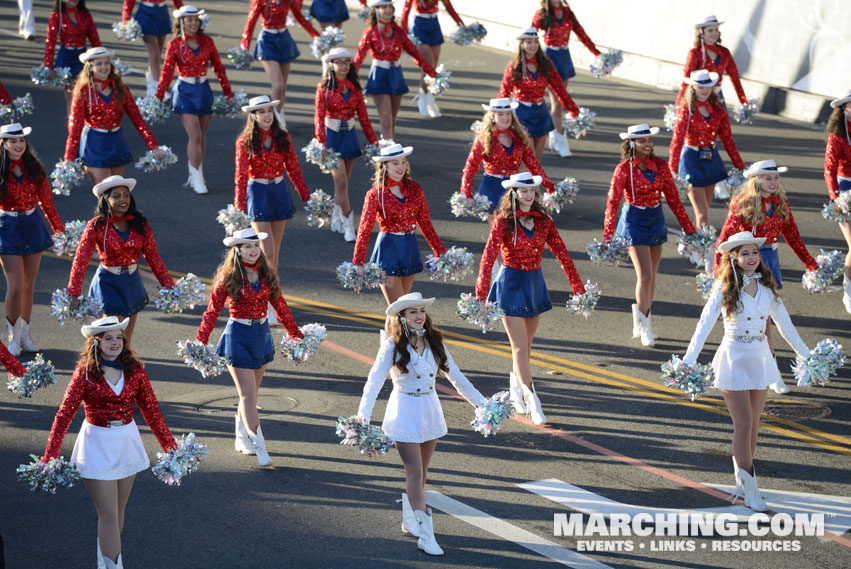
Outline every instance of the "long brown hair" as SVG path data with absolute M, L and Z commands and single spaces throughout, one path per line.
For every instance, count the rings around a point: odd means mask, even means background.
M 554 11 L 550 8 L 551 0 L 541 0 L 540 7 L 536 15 L 543 22 L 545 30 L 554 26 L 556 22 Z M 564 11 L 564 15 L 571 13 L 567 0 L 560 0 L 560 4 Z
M 99 377 L 103 376 L 100 366 L 103 359 L 100 348 L 94 346 L 95 340 L 100 341 L 103 337 L 105 332 L 87 338 L 83 348 L 79 353 L 77 362 L 76 369 L 82 369 L 91 376 Z M 144 367 L 141 361 L 137 359 L 135 354 L 124 339 L 122 350 L 116 359 L 123 367 L 126 374 L 130 374 L 139 368 Z
M 366 27 L 377 26 L 379 21 L 376 7 L 371 7 L 369 10 L 366 21 Z M 395 12 L 395 6 L 391 5 L 394 9 L 394 14 L 392 19 L 391 17 L 391 23 L 396 23 Z
M 523 40 L 519 40 L 518 46 L 513 63 L 513 69 L 512 78 L 515 83 L 519 83 L 522 79 L 525 57 L 525 52 L 523 48 Z M 552 63 L 546 55 L 539 41 L 539 48 L 535 55 L 535 62 L 538 68 L 537 73 L 546 76 L 552 73 L 555 69 Z
M 849 136 L 848 129 L 848 121 L 845 117 L 844 104 L 835 108 L 831 114 L 827 123 L 825 131 L 827 135 L 835 134 L 846 139 L 847 140 Z
M 89 87 L 95 89 L 94 81 L 95 82 L 93 69 L 91 60 L 85 63 L 84 68 L 78 76 L 74 89 L 74 96 L 87 96 L 83 91 Z M 110 70 L 108 78 L 114 82 L 113 97 L 116 97 L 116 102 L 122 102 L 127 93 L 128 89 L 120 74 L 117 71 L 115 66 L 110 59 Z
M 628 139 L 622 142 L 620 151 L 621 153 L 621 161 L 627 161 L 634 156 L 634 148 L 630 144 L 631 141 Z M 655 147 L 655 141 L 654 144 L 654 150 L 651 150 L 649 157 L 654 157 Z
M 733 203 L 737 204 L 738 212 L 745 223 L 754 227 L 761 223 L 765 218 L 762 205 L 762 199 L 760 187 L 761 181 L 759 176 L 755 176 L 742 185 L 735 194 Z M 786 194 L 782 188 L 778 183 L 778 187 L 774 195 L 780 199 L 780 205 L 776 207 L 773 215 L 778 216 L 785 221 L 789 218 L 790 212 L 790 208 Z
M 722 254 L 717 279 L 721 282 L 722 292 L 722 307 L 725 318 L 732 318 L 735 313 L 741 311 L 740 304 L 740 291 L 743 285 L 743 271 L 739 266 L 736 270 L 734 278 L 733 265 L 733 258 L 742 246 L 739 246 L 732 250 Z M 772 290 L 776 297 L 780 296 L 777 283 L 769 269 L 765 265 L 760 257 L 760 262 L 755 272 L 760 272 L 762 276 L 761 280 L 762 284 Z
M 696 28 L 694 34 L 694 47 L 702 47 L 703 28 Z M 719 34 L 718 39 L 714 45 L 721 45 L 721 33 L 719 28 Z
M 495 138 L 492 134 L 496 127 L 492 111 L 486 111 L 481 121 L 482 125 L 476 139 L 481 140 L 483 149 L 483 155 L 489 158 L 492 146 L 492 143 Z M 516 140 L 520 141 L 524 152 L 531 144 L 527 130 L 518 119 L 515 113 L 512 112 L 512 122 L 509 128 L 515 136 Z
M 336 76 L 332 68 L 331 61 L 328 64 L 324 66 L 321 83 L 324 90 L 331 90 L 335 88 L 337 83 Z M 349 69 L 346 75 L 346 79 L 350 81 L 358 90 L 362 90 L 359 80 L 357 71 L 354 65 L 350 65 Z
M 402 373 L 407 373 L 411 357 L 408 348 L 410 341 L 401 323 L 402 312 L 391 318 L 391 337 L 395 343 L 393 358 L 394 366 Z M 426 314 L 424 326 L 425 333 L 423 337 L 426 341 L 433 354 L 440 373 L 448 374 L 447 356 L 443 342 L 443 333 L 433 325 L 430 315 Z
M 508 189 L 502 196 L 495 210 L 495 215 L 496 219 L 504 219 L 508 222 L 505 228 L 505 232 L 507 236 L 511 236 L 515 230 L 515 210 L 512 206 L 512 196 L 515 189 Z M 533 202 L 529 210 L 535 211 L 542 214 L 545 218 L 549 217 L 548 210 L 543 206 L 540 186 Z
M 182 17 L 188 17 L 189 15 L 178 18 L 174 18 L 173 23 L 173 27 L 172 32 L 175 38 L 181 37 L 183 36 L 181 26 L 180 24 Z M 199 37 L 205 35 L 202 27 L 200 27 L 194 37 Z
M 36 185 L 40 185 L 47 175 L 46 171 L 39 159 L 35 151 L 26 137 L 22 137 L 26 139 L 26 146 L 23 154 L 21 158 L 23 171 Z M 8 191 L 8 187 L 7 180 L 10 174 L 10 165 L 11 161 L 6 144 L 6 139 L 2 140 L 2 159 L 0 159 L 2 166 L 2 170 L 0 170 L 0 203 L 6 198 Z
M 243 279 L 244 270 L 240 266 L 240 259 L 236 254 L 239 244 L 226 250 L 223 261 L 218 267 L 214 277 L 214 286 L 223 285 L 228 295 L 237 303 L 240 299 L 246 283 Z M 281 293 L 277 276 L 270 267 L 261 248 L 258 260 L 259 265 L 257 271 L 261 279 L 267 283 L 272 301 L 277 300 Z
M 380 188 L 384 187 L 387 177 L 387 169 L 385 161 L 374 162 L 375 166 L 375 171 L 372 180 L 374 186 Z M 405 173 L 403 177 L 403 181 L 412 181 L 410 160 L 407 163 Z
M 681 106 L 689 105 L 692 113 L 698 112 L 697 111 L 695 104 L 697 97 L 694 85 L 689 85 L 687 92 L 687 96 L 682 98 Z M 724 104 L 713 86 L 707 101 L 711 105 L 716 108 L 726 111 Z
M 259 154 L 262 150 L 262 134 L 254 112 L 249 112 L 247 117 L 245 127 L 239 136 L 243 139 L 243 144 L 248 153 Z M 280 127 L 278 120 L 274 119 L 271 125 L 273 144 L 279 152 L 286 153 L 290 152 L 291 141 L 286 131 Z

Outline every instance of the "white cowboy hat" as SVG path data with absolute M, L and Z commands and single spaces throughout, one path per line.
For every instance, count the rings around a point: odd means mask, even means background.
M 539 39 L 543 32 L 544 31 L 540 31 L 535 27 L 529 27 L 518 34 L 516 37 L 517 40 L 532 39 Z
M 711 15 L 706 17 L 706 18 L 703 22 L 695 24 L 694 28 L 698 29 L 714 25 L 719 25 L 725 22 L 723 21 L 718 21 L 716 15 Z
M 188 16 L 202 16 L 206 13 L 205 10 L 200 10 L 195 6 L 186 4 L 180 8 L 173 11 L 173 18 L 180 18 Z
M 136 184 L 136 180 L 132 178 L 125 178 L 120 175 L 114 175 L 108 177 L 93 187 L 92 191 L 95 196 L 99 198 L 110 189 L 121 186 L 127 187 L 128 191 L 132 192 Z
M 832 101 L 831 101 L 830 105 L 832 108 L 836 108 L 851 100 L 851 90 L 849 90 L 841 97 Z
M 423 298 L 421 293 L 415 292 L 401 296 L 394 302 L 387 307 L 385 311 L 386 315 L 390 316 L 397 314 L 410 307 L 422 306 L 426 307 L 431 305 L 435 300 L 435 298 Z
M 766 174 L 779 173 L 785 173 L 789 170 L 786 166 L 778 167 L 774 160 L 768 160 L 755 162 L 747 169 L 742 173 L 747 179 Z
M 258 233 L 252 228 L 235 231 L 232 235 L 223 239 L 224 245 L 230 247 L 242 244 L 258 242 L 264 240 L 268 237 L 268 233 L 262 232 Z
M 32 127 L 24 127 L 19 123 L 10 123 L 12 124 L 0 126 L 0 139 L 23 137 L 28 136 L 32 131 Z
M 335 47 L 326 54 L 321 57 L 323 63 L 328 63 L 334 60 L 344 58 L 353 59 L 354 55 L 350 51 L 344 47 Z
M 380 149 L 380 154 L 371 159 L 375 162 L 380 162 L 392 160 L 403 157 L 409 156 L 413 151 L 413 147 L 409 146 L 407 147 L 403 147 L 399 144 L 394 144 Z
M 78 58 L 80 62 L 85 63 L 91 60 L 103 57 L 107 57 L 112 58 L 115 54 L 115 52 L 107 49 L 107 48 L 101 46 L 95 47 L 88 49 L 85 53 L 80 54 Z
M 519 107 L 519 103 L 515 101 L 512 101 L 508 98 L 495 98 L 490 100 L 489 104 L 481 104 L 484 111 L 513 111 Z
M 516 188 L 537 187 L 542 183 L 543 177 L 541 176 L 534 176 L 528 172 L 511 175 L 510 178 L 501 182 L 503 188 L 507 189 Z
M 370 8 L 374 8 L 382 6 L 393 5 L 393 0 L 373 0 L 369 2 L 369 6 Z
M 689 77 L 686 77 L 682 80 L 687 84 L 695 86 L 712 87 L 718 83 L 720 77 L 718 73 L 714 72 L 710 72 L 705 69 L 702 69 L 691 72 Z
M 753 234 L 749 231 L 743 231 L 730 236 L 726 241 L 718 245 L 718 250 L 722 253 L 726 253 L 736 248 L 744 245 L 753 244 L 759 247 L 767 240 L 763 237 L 758 238 L 753 236 Z
M 620 133 L 619 136 L 622 140 L 627 140 L 641 138 L 655 135 L 661 130 L 657 127 L 651 127 L 647 124 L 641 124 L 629 126 L 626 133 Z
M 270 100 L 270 97 L 266 95 L 261 95 L 261 96 L 250 98 L 247 105 L 241 107 L 243 112 L 251 112 L 265 108 L 274 107 L 280 103 L 280 100 Z
M 82 335 L 87 338 L 112 330 L 125 330 L 129 324 L 129 318 L 121 320 L 116 316 L 108 316 L 93 321 L 91 323 L 82 325 L 81 330 Z

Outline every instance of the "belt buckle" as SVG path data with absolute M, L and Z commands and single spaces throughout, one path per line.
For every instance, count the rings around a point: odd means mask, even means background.
M 106 426 L 110 428 L 123 426 L 125 424 L 123 421 L 119 420 L 114 420 L 106 422 Z
M 121 266 L 119 267 L 118 268 L 118 274 L 129 274 L 130 272 L 130 267 L 128 266 Z
M 265 320 L 266 319 L 249 319 L 250 325 L 258 324 L 262 324 Z

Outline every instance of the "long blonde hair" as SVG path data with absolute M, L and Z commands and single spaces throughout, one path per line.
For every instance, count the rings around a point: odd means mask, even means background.
M 763 212 L 761 190 L 760 191 L 761 176 L 756 176 L 747 180 L 737 192 L 734 198 L 738 211 L 745 223 L 755 227 L 764 221 L 765 217 Z M 785 192 L 778 183 L 778 187 L 774 195 L 780 199 L 780 205 L 774 209 L 774 216 L 778 216 L 785 221 L 789 218 L 790 208 Z
M 240 267 L 241 259 L 236 254 L 239 245 L 228 248 L 224 255 L 224 259 L 217 269 L 214 279 L 214 283 L 223 285 L 228 295 L 232 298 L 234 302 L 238 302 L 241 297 L 245 282 L 243 276 L 245 271 Z M 270 297 L 272 301 L 277 300 L 281 293 L 277 276 L 269 265 L 262 249 L 257 261 L 259 265 L 257 271 L 261 279 L 265 280 L 270 290 Z
M 489 158 L 492 145 L 493 138 L 492 134 L 496 127 L 492 111 L 486 111 L 481 122 L 481 127 L 475 139 L 481 140 L 483 149 L 483 155 Z M 527 130 L 518 119 L 515 113 L 512 111 L 512 122 L 509 128 L 515 136 L 515 138 L 521 142 L 524 150 L 530 146 L 531 142 Z
M 382 188 L 386 185 L 387 175 L 387 169 L 385 161 L 375 161 L 375 171 L 372 180 L 374 187 Z M 409 162 L 406 158 L 406 170 L 402 181 L 412 181 L 410 160 Z

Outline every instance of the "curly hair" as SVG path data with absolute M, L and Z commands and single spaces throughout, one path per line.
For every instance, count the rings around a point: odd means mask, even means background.
M 28 139 L 24 137 L 26 141 L 26 146 L 23 154 L 21 158 L 23 171 L 36 185 L 40 185 L 47 176 L 45 169 Z M 0 169 L 0 203 L 6 198 L 8 191 L 8 186 L 7 181 L 10 174 L 10 164 L 11 160 L 8 154 L 5 138 L 2 143 L 2 169 Z
M 74 87 L 74 97 L 85 96 L 83 90 L 90 87 L 94 88 L 95 79 L 91 59 L 85 63 L 84 68 L 78 76 L 77 80 Z M 114 85 L 113 94 L 117 103 L 121 103 L 128 92 L 128 88 L 111 60 L 110 61 L 110 71 L 107 80 L 112 80 Z
M 78 355 L 76 369 L 82 369 L 91 376 L 100 377 L 103 375 L 100 368 L 103 357 L 100 348 L 93 350 L 94 342 L 102 340 L 105 332 L 87 338 L 83 348 Z M 125 341 L 123 345 L 122 350 L 116 359 L 123 367 L 126 374 L 130 374 L 139 368 L 144 367 L 141 361 L 138 360 L 135 354 Z M 94 351 L 94 357 L 91 356 Z
M 511 236 L 515 230 L 515 226 L 514 222 L 515 216 L 515 211 L 512 205 L 512 197 L 515 189 L 508 189 L 502 196 L 494 212 L 496 220 L 503 219 L 508 221 L 505 228 L 505 232 L 507 236 Z M 529 210 L 535 211 L 541 214 L 545 217 L 549 217 L 548 211 L 544 206 L 542 202 L 542 198 L 540 189 L 539 188 Z
M 548 29 L 554 26 L 556 22 L 556 19 L 553 10 L 549 9 L 552 0 L 541 0 L 540 7 L 536 14 L 544 24 L 544 29 Z M 567 0 L 559 0 L 561 7 L 567 12 L 571 12 Z
M 492 144 L 495 138 L 492 134 L 496 127 L 492 111 L 486 111 L 481 122 L 481 129 L 474 140 L 481 140 L 484 156 L 489 157 L 491 152 Z M 521 142 L 524 152 L 531 144 L 530 138 L 526 129 L 518 119 L 515 113 L 512 112 L 512 122 L 509 128 L 515 136 L 515 138 Z
M 225 252 L 223 261 L 218 267 L 214 277 L 214 286 L 223 286 L 226 292 L 234 302 L 238 302 L 241 297 L 245 284 L 243 277 L 244 272 L 239 265 L 241 259 L 235 254 L 240 245 L 231 247 Z M 270 267 L 262 251 L 258 259 L 259 266 L 257 271 L 261 279 L 267 283 L 272 301 L 277 300 L 281 293 L 277 276 Z
M 519 83 L 522 79 L 525 56 L 525 52 L 523 46 L 523 39 L 518 44 L 513 64 L 512 73 L 512 78 L 515 83 Z M 545 55 L 544 50 L 539 47 L 535 55 L 535 63 L 538 69 L 538 75 L 542 74 L 547 77 L 556 70 L 549 58 Z
M 703 28 L 696 28 L 694 34 L 694 47 L 701 47 L 702 44 Z M 721 33 L 719 28 L 719 32 L 718 40 L 712 45 L 721 45 Z
M 735 255 L 742 246 L 722 254 L 717 279 L 720 283 L 722 291 L 722 308 L 725 318 L 730 318 L 734 314 L 742 310 L 740 300 L 740 291 L 743 286 L 743 272 L 739 266 L 734 275 L 732 262 Z M 761 280 L 762 284 L 772 290 L 776 297 L 780 296 L 778 285 L 771 272 L 761 260 L 755 272 L 760 272 L 762 276 Z
M 634 154 L 634 148 L 630 144 L 630 140 L 629 139 L 622 141 L 621 148 L 621 161 L 628 161 Z M 654 157 L 655 155 L 652 149 L 648 157 Z M 654 146 L 655 148 L 655 141 Z
M 747 180 L 735 194 L 733 203 L 746 224 L 753 226 L 759 225 L 765 218 L 763 211 L 762 200 L 760 188 L 760 177 L 756 176 Z M 780 199 L 780 205 L 775 208 L 773 215 L 777 216 L 785 221 L 789 218 L 790 212 L 790 207 L 785 192 L 778 183 L 778 187 L 774 195 Z
M 834 134 L 843 138 L 847 138 L 849 136 L 848 127 L 848 121 L 845 117 L 844 105 L 837 106 L 839 107 L 834 108 L 828 120 L 825 131 L 827 135 Z
M 257 120 L 255 118 L 255 110 L 248 113 L 245 126 L 238 138 L 242 143 L 249 154 L 259 154 L 262 150 L 262 133 Z M 288 153 L 292 145 L 291 140 L 286 130 L 282 129 L 277 119 L 273 120 L 271 126 L 273 145 L 279 152 Z
M 409 339 L 401 323 L 402 313 L 398 313 L 391 320 L 391 330 L 390 337 L 394 340 L 395 344 L 393 357 L 394 365 L 401 373 L 408 373 L 408 367 L 411 357 L 407 348 L 410 343 Z M 424 337 L 433 354 L 438 367 L 438 373 L 448 374 L 447 356 L 443 340 L 443 335 L 441 331 L 433 326 L 431 318 L 427 313 L 424 325 L 425 332 Z
M 682 98 L 681 106 L 690 105 L 690 109 L 692 113 L 697 112 L 695 101 L 697 101 L 697 97 L 694 85 L 689 85 L 687 92 L 687 96 Z M 726 111 L 726 108 L 719 95 L 713 88 L 707 100 L 707 102 L 716 108 Z
M 386 161 L 375 161 L 375 171 L 372 180 L 373 186 L 380 188 L 385 186 L 385 182 L 387 178 L 387 170 Z M 411 170 L 411 166 L 409 161 L 406 161 L 406 170 L 403 177 L 403 182 L 412 181 Z

